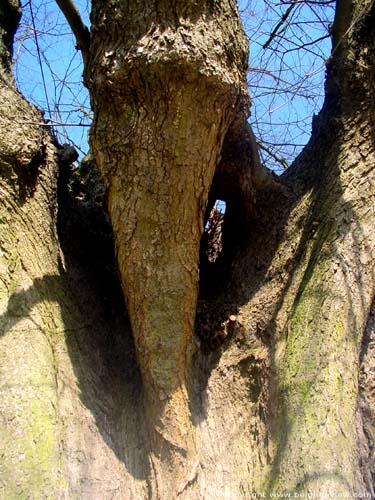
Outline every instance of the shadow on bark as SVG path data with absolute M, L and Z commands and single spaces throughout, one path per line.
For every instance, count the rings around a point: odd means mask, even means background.
M 195 424 L 206 417 L 205 393 L 209 377 L 218 365 L 224 352 L 236 346 L 244 352 L 250 346 L 252 337 L 258 338 L 268 349 L 268 363 L 260 362 L 250 351 L 239 364 L 241 376 L 249 381 L 249 400 L 259 404 L 259 417 L 271 431 L 271 437 L 283 436 L 278 443 L 270 475 L 270 484 L 278 477 L 280 464 L 287 448 L 289 437 L 298 421 L 289 418 L 283 394 L 277 394 L 277 376 L 273 371 L 275 364 L 275 339 L 278 332 L 278 315 L 299 265 L 304 256 L 308 242 L 313 241 L 309 259 L 294 300 L 291 315 L 310 280 L 318 259 L 337 262 L 340 269 L 349 269 L 343 255 L 335 251 L 335 240 L 351 231 L 353 235 L 353 251 L 356 258 L 354 271 L 358 273 L 357 291 L 362 311 L 365 316 L 367 299 L 362 292 L 361 274 L 362 264 L 358 259 L 364 238 L 360 222 L 352 205 L 342 198 L 343 189 L 339 182 L 339 164 L 331 161 L 326 165 L 327 153 L 331 144 L 336 144 L 336 137 L 322 132 L 309 145 L 294 167 L 285 177 L 287 191 L 271 194 L 260 195 L 254 217 L 248 228 L 248 239 L 233 264 L 231 271 L 231 281 L 224 281 L 204 314 L 215 316 L 207 322 L 209 334 L 221 328 L 226 332 L 221 343 L 206 353 L 196 352 L 191 410 Z M 11 295 L 5 316 L 9 318 L 5 325 L 5 332 L 30 313 L 35 304 L 42 301 L 59 302 L 65 327 L 66 340 L 70 356 L 79 384 L 81 401 L 93 414 L 101 436 L 134 478 L 144 480 L 149 478 L 148 461 L 149 447 L 143 408 L 142 384 L 135 357 L 129 322 L 125 315 L 122 294 L 116 274 L 110 232 L 102 210 L 95 211 L 89 206 L 68 197 L 60 201 L 59 222 L 60 241 L 65 259 L 64 267 L 61 263 L 60 274 L 34 280 L 32 288 Z M 302 219 L 303 225 L 299 242 L 283 268 L 287 280 L 268 275 L 285 233 L 291 214 L 307 191 L 312 191 L 311 200 Z M 270 279 L 276 281 L 275 297 L 265 301 L 245 328 L 236 320 L 229 319 L 238 313 Z M 362 326 L 356 322 L 357 314 L 350 303 L 348 320 L 353 335 L 352 342 L 356 344 L 360 341 Z M 337 476 L 319 472 L 304 479 L 306 485 L 310 481 Z M 309 167 L 312 154 L 316 157 L 316 163 L 323 165 L 320 170 Z M 345 284 L 348 296 L 352 296 L 352 282 L 349 275 Z M 316 379 L 311 379 L 307 392 L 313 390 Z M 322 247 L 329 241 L 330 252 L 325 254 Z M 321 370 L 325 367 L 326 359 L 322 355 Z M 312 344 L 307 356 L 315 351 Z M 338 155 L 334 145 L 333 157 Z M 323 295 L 317 300 L 325 300 Z
M 322 112 L 319 121 L 320 130 L 316 130 L 309 144 L 290 170 L 283 176 L 287 183 L 292 181 L 296 195 L 286 202 L 272 198 L 260 203 L 260 217 L 252 229 L 251 242 L 238 262 L 234 271 L 230 290 L 237 299 L 239 307 L 250 302 L 251 298 L 271 277 L 267 274 L 278 250 L 278 244 L 283 238 L 283 229 L 289 221 L 293 210 L 305 194 L 310 191 L 311 200 L 302 221 L 303 227 L 297 248 L 292 250 L 290 262 L 285 261 L 286 279 L 278 283 L 277 276 L 272 276 L 280 290 L 279 297 L 265 313 L 271 313 L 257 333 L 269 345 L 269 386 L 266 390 L 268 405 L 267 412 L 268 426 L 272 431 L 277 447 L 269 477 L 270 491 L 280 477 L 284 477 L 285 471 L 280 471 L 280 464 L 288 453 L 289 439 L 294 432 L 298 432 L 304 410 L 303 404 L 292 418 L 286 402 L 288 394 L 279 393 L 278 382 L 281 374 L 271 373 L 276 364 L 275 352 L 280 334 L 280 323 L 278 317 L 301 262 L 307 258 L 307 263 L 288 314 L 292 319 L 301 299 L 315 278 L 318 261 L 320 267 L 336 266 L 344 277 L 343 284 L 344 296 L 348 297 L 347 312 L 343 327 L 350 336 L 349 342 L 356 352 L 361 339 L 369 308 L 369 284 L 364 283 L 363 277 L 365 273 L 361 255 L 366 254 L 371 255 L 371 245 L 366 240 L 357 206 L 342 196 L 350 189 L 350 177 L 343 177 L 342 170 L 350 167 L 339 162 L 339 155 L 345 140 L 344 133 L 333 117 L 336 109 L 328 102 Z M 312 333 L 314 326 L 310 324 L 310 347 L 305 350 L 304 359 L 300 359 L 302 368 L 309 365 L 310 357 L 316 358 L 316 375 L 310 380 L 304 396 L 308 398 L 313 392 L 321 371 L 329 366 L 330 341 Z M 326 301 L 336 301 L 330 289 L 331 284 L 329 280 L 322 288 L 316 287 L 314 300 L 323 306 Z M 351 240 L 351 246 L 339 246 L 345 240 Z M 322 481 L 326 476 L 318 471 L 315 475 Z M 309 481 L 311 476 L 306 474 L 304 484 Z M 365 465 L 364 470 L 372 467 L 371 462 Z M 366 487 L 372 491 L 372 484 L 367 482 Z M 288 343 L 288 330 L 283 333 Z M 340 178 L 345 178 L 346 185 L 342 185 Z M 321 345 L 321 351 L 315 346 L 318 341 Z M 359 208 L 364 204 L 358 199 Z M 354 175 L 361 176 L 360 170 Z M 267 217 L 262 217 L 262 210 Z M 250 284 L 243 288 L 243 283 Z M 310 248 L 309 255 L 305 251 Z
M 308 292 L 318 265 L 323 268 L 330 268 L 329 274 L 336 273 L 335 266 L 343 276 L 343 296 L 349 297 L 343 326 L 353 351 L 358 350 L 369 308 L 369 284 L 360 255 L 371 254 L 372 250 L 363 231 L 361 218 L 358 212 L 364 204 L 359 198 L 356 204 L 342 196 L 351 189 L 351 177 L 343 174 L 343 170 L 353 168 L 339 159 L 343 146 L 348 143 L 344 128 L 344 118 L 336 118 L 341 107 L 329 97 L 319 117 L 314 119 L 312 138 L 294 165 L 281 179 L 285 189 L 276 193 L 259 193 L 253 218 L 245 229 L 247 233 L 246 240 L 235 257 L 229 270 L 230 277 L 213 272 L 216 281 L 208 301 L 201 295 L 201 304 L 207 325 L 206 354 L 196 356 L 196 372 L 201 378 L 196 390 L 196 408 L 195 417 L 199 420 L 204 419 L 206 413 L 204 393 L 212 372 L 219 366 L 222 356 L 227 350 L 248 349 L 250 353 L 246 358 L 251 358 L 251 338 L 258 338 L 268 348 L 268 362 L 248 363 L 242 371 L 243 380 L 250 380 L 250 393 L 258 404 L 259 421 L 264 421 L 273 441 L 277 443 L 276 451 L 270 459 L 269 494 L 282 473 L 280 468 L 289 447 L 292 434 L 297 433 L 304 410 L 303 405 L 291 418 L 287 400 L 289 395 L 281 393 L 278 385 L 281 374 L 275 373 L 277 343 L 281 333 L 288 340 L 288 331 L 281 332 L 279 314 L 301 267 L 301 262 L 305 261 L 305 267 L 294 296 L 288 318 L 293 318 L 302 297 Z M 324 336 L 315 336 L 311 324 L 311 333 L 307 336 L 308 348 L 302 353 L 301 366 L 308 366 L 311 356 L 316 360 L 316 370 L 305 389 L 305 398 L 314 393 L 320 373 L 329 367 L 330 343 Z M 247 320 L 245 328 L 235 320 L 230 336 L 226 330 L 221 340 L 210 347 L 210 343 L 228 318 L 237 315 L 243 306 L 250 303 L 263 287 L 269 293 L 252 313 L 253 317 Z M 328 281 L 315 288 L 313 300 L 319 305 L 341 299 L 333 295 Z M 316 479 L 322 482 L 341 475 L 320 470 L 316 464 L 317 474 L 305 474 L 305 479 L 298 484 L 301 488 Z M 357 479 L 357 484 L 372 491 L 369 469 L 373 468 L 370 461 L 363 465 L 362 478 Z M 290 254 L 279 258 L 277 255 L 286 236 L 292 236 Z M 362 446 L 371 449 L 373 438 L 368 434 Z M 290 231 L 292 223 L 297 223 L 296 231 L 300 233 L 298 240 Z M 198 327 L 201 331 L 205 321 L 199 317 L 200 311 L 198 306 Z M 350 490 L 343 475 L 339 482 Z M 353 176 L 363 177 L 359 169 Z M 274 282 L 273 286 L 266 288 L 268 282 Z M 301 210 L 300 214 L 293 213 L 296 209 Z M 371 117 L 367 116 L 368 123 L 372 123 Z M 210 321 L 210 314 L 217 321 Z M 301 203 L 305 197 L 308 203 Z M 224 320 L 220 322 L 221 311 Z
M 58 228 L 61 248 L 64 255 L 64 263 L 60 262 L 59 274 L 44 276 L 33 280 L 33 285 L 28 289 L 13 293 L 9 299 L 7 309 L 0 318 L 1 334 L 5 334 L 26 317 L 33 321 L 32 307 L 43 302 L 55 302 L 59 304 L 64 327 L 64 334 L 69 356 L 78 382 L 79 396 L 82 403 L 94 417 L 98 431 L 104 441 L 135 479 L 146 481 L 150 475 L 148 459 L 149 445 L 144 416 L 142 382 L 135 356 L 133 341 L 116 270 L 110 229 L 102 209 L 76 200 L 65 192 L 60 194 L 58 218 Z M 54 335 L 62 332 L 45 331 L 43 324 L 34 324 L 38 329 L 43 331 L 53 346 Z M 80 481 L 91 481 L 83 473 Z M 78 427 L 73 432 L 86 432 Z M 90 454 L 90 449 L 82 452 Z M 94 456 L 95 461 L 101 459 Z

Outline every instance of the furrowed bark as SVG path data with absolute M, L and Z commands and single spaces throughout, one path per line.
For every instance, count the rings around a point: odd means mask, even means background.
M 56 274 L 59 255 L 56 232 L 53 222 L 53 214 L 56 210 L 56 192 L 57 164 L 49 134 L 37 125 L 41 119 L 41 114 L 17 92 L 11 72 L 11 61 L 13 37 L 21 14 L 18 2 L 5 0 L 0 7 L 0 283 L 0 370 L 1 414 L 0 437 L 2 444 L 0 497 L 7 498 L 38 497 L 41 490 L 47 495 L 60 494 L 60 460 L 56 406 L 57 398 L 56 382 L 49 330 L 62 326 L 56 305 L 48 303 L 43 285 L 43 278 Z M 26 120 L 36 125 L 25 124 Z
M 328 67 L 327 96 L 321 115 L 314 120 L 312 139 L 296 162 L 280 179 L 280 189 L 274 189 L 257 169 L 248 171 L 247 157 L 257 162 L 246 122 L 248 100 L 243 83 L 247 49 L 232 2 L 208 2 L 198 6 L 191 2 L 156 2 L 139 7 L 137 2 L 94 2 L 91 50 L 86 59 L 85 78 L 91 89 L 95 118 L 91 141 L 105 182 L 116 243 L 118 261 L 137 351 L 137 362 L 110 252 L 100 249 L 112 238 L 100 203 L 90 202 L 90 175 L 84 191 L 86 199 L 72 197 L 58 172 L 55 150 L 45 130 L 29 123 L 40 123 L 40 114 L 15 91 L 9 70 L 12 37 L 19 13 L 17 3 L 6 1 L 7 10 L 0 9 L 1 58 L 0 83 L 0 248 L 0 355 L 1 471 L 0 496 L 6 498 L 72 498 L 114 500 L 164 499 L 205 500 L 283 496 L 324 498 L 348 495 L 374 496 L 374 412 L 372 352 L 374 348 L 374 105 L 374 7 L 371 2 L 348 2 L 335 28 L 334 53 Z M 217 177 L 210 196 L 223 196 L 238 209 L 240 219 L 234 218 L 243 243 L 230 257 L 230 282 L 217 277 L 217 288 L 208 301 L 200 299 L 197 325 L 203 350 L 195 350 L 192 332 L 197 293 L 199 241 L 209 189 L 216 168 Z M 111 269 L 111 278 L 100 276 L 107 266 Z M 358 382 L 359 364 L 363 361 L 360 388 Z M 56 194 L 61 193 L 57 215 Z
M 290 280 L 290 284 L 276 321 L 280 322 L 288 310 L 285 327 L 277 332 L 275 351 L 275 365 L 279 406 L 278 411 L 277 451 L 273 468 L 270 474 L 270 491 L 323 497 L 368 494 L 358 480 L 359 467 L 355 418 L 358 398 L 358 367 L 363 333 L 366 326 L 375 289 L 375 251 L 373 189 L 375 181 L 375 162 L 374 139 L 375 125 L 373 60 L 375 56 L 374 12 L 370 2 L 339 2 L 338 8 L 351 15 L 344 23 L 352 29 L 336 28 L 343 38 L 334 42 L 341 50 L 334 51 L 328 70 L 326 101 L 317 123 L 313 139 L 290 174 L 291 178 L 300 175 L 310 158 L 315 158 L 315 166 L 309 165 L 308 170 L 313 173 L 310 212 L 306 221 L 310 234 L 299 257 L 300 263 Z M 336 19 L 343 21 L 338 11 Z
M 196 438 L 189 408 L 189 371 L 193 345 L 193 332 L 198 289 L 199 248 L 209 190 L 220 153 L 225 134 L 237 111 L 247 103 L 245 72 L 247 61 L 247 42 L 241 29 L 235 1 L 220 2 L 180 3 L 160 2 L 146 6 L 131 2 L 115 3 L 115 11 L 104 2 L 93 2 L 93 22 L 89 74 L 94 116 L 91 145 L 108 190 L 108 207 L 115 235 L 119 267 L 146 393 L 148 413 L 151 429 L 156 494 L 163 497 L 179 494 L 194 476 L 197 459 Z
M 0 469 L 0 497 L 6 499 L 32 498 L 87 499 L 146 498 L 147 440 L 144 436 L 142 421 L 143 409 L 139 408 L 139 379 L 133 358 L 129 329 L 121 314 L 112 322 L 113 316 L 103 309 L 103 298 L 109 290 L 102 284 L 98 296 L 90 277 L 98 275 L 98 264 L 108 266 L 111 261 L 102 256 L 95 261 L 95 273 L 82 271 L 103 242 L 88 243 L 85 228 L 97 229 L 97 221 L 92 223 L 83 216 L 75 222 L 76 235 L 72 231 L 78 208 L 64 200 L 58 204 L 58 191 L 69 192 L 60 175 L 60 161 L 57 148 L 47 127 L 41 127 L 42 115 L 16 89 L 10 68 L 12 40 L 20 14 L 18 1 L 6 0 L 0 4 L 0 436 L 1 446 Z M 85 266 L 78 265 L 71 248 L 90 246 L 84 257 Z M 58 243 L 62 232 L 65 253 Z M 116 363 L 120 352 L 122 359 L 120 364 Z M 57 230 L 58 219 L 60 224 L 60 235 Z

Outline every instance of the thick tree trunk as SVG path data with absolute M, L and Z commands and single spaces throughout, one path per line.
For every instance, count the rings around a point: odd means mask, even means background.
M 312 171 L 314 176 L 310 194 L 310 213 L 305 222 L 305 235 L 297 269 L 289 275 L 290 283 L 277 316 L 278 327 L 275 340 L 275 365 L 277 384 L 279 435 L 277 439 L 277 451 L 272 473 L 272 489 L 314 494 L 322 496 L 363 494 L 364 484 L 358 484 L 358 446 L 355 422 L 358 397 L 358 366 L 363 338 L 374 294 L 374 269 L 375 249 L 373 189 L 375 178 L 375 138 L 374 77 L 375 39 L 373 2 L 343 2 L 338 3 L 336 18 L 336 33 L 333 55 L 328 68 L 326 101 L 316 124 L 318 128 L 312 141 L 290 175 L 290 180 L 301 171 Z M 339 26 L 340 18 L 345 26 Z
M 229 0 L 221 2 L 159 2 L 147 6 L 130 2 L 93 2 L 90 62 L 86 77 L 89 83 L 94 113 L 94 123 L 91 133 L 91 145 L 108 190 L 108 208 L 114 230 L 119 267 L 147 398 L 147 409 L 153 447 L 152 467 L 156 474 L 155 493 L 162 497 L 177 496 L 195 476 L 198 461 L 196 437 L 189 406 L 189 373 L 194 343 L 193 336 L 199 279 L 199 252 L 206 206 L 210 187 L 227 129 L 238 113 L 246 117 L 247 95 L 245 73 L 247 62 L 247 43 L 239 21 L 235 1 Z
M 247 102 L 243 81 L 247 50 L 232 2 L 175 2 L 172 9 L 167 1 L 140 7 L 136 2 L 93 2 L 93 27 L 85 77 L 91 91 L 95 117 L 91 141 L 105 183 L 119 269 L 134 338 L 135 351 L 112 263 L 110 232 L 100 206 L 91 200 L 75 201 L 61 182 L 57 188 L 58 154 L 40 123 L 41 117 L 16 91 L 10 77 L 11 42 L 17 19 L 17 3 L 9 0 L 0 8 L 1 38 L 0 102 L 1 276 L 1 470 L 0 496 L 5 498 L 162 499 L 271 498 L 273 494 L 320 498 L 374 494 L 373 422 L 374 276 L 375 240 L 374 221 L 374 8 L 371 1 L 339 1 L 334 31 L 334 52 L 328 67 L 326 102 L 314 124 L 310 143 L 281 181 L 281 190 L 258 191 L 256 207 L 243 194 L 261 185 L 244 168 L 246 154 L 255 159 L 244 124 Z M 241 231 L 245 242 L 234 256 L 230 276 L 214 294 L 199 300 L 196 326 L 200 340 L 194 341 L 193 328 L 198 290 L 198 258 L 205 208 L 215 170 L 218 177 L 214 189 L 236 202 L 231 190 L 220 184 L 220 177 L 239 164 L 240 205 L 247 211 Z M 241 153 L 233 160 L 237 144 Z
M 51 222 L 53 213 L 56 209 L 56 199 L 53 180 L 56 176 L 56 164 L 48 133 L 36 125 L 41 121 L 41 116 L 15 89 L 10 69 L 12 39 L 20 16 L 18 2 L 3 2 L 0 8 L 1 61 L 0 72 L 0 176 L 1 249 L 0 260 L 1 306 L 0 369 L 1 391 L 1 430 L 2 454 L 0 495 L 4 498 L 36 497 L 43 487 L 46 495 L 54 493 L 59 479 L 59 443 L 57 438 L 56 401 L 56 383 L 54 371 L 50 369 L 53 364 L 53 356 L 48 331 L 55 327 L 63 329 L 57 306 L 48 302 L 45 292 L 47 283 L 57 274 L 58 250 L 56 232 Z
M 105 232 L 97 227 L 101 220 L 91 214 L 95 206 L 87 210 L 86 204 L 68 204 L 66 184 L 58 189 L 59 169 L 62 165 L 48 129 L 42 123 L 42 115 L 22 97 L 15 87 L 10 70 L 11 41 L 20 15 L 18 2 L 10 0 L 0 4 L 0 181 L 0 486 L 0 497 L 7 500 L 26 499 L 72 499 L 147 498 L 147 458 L 148 444 L 142 425 L 142 406 L 139 402 L 140 382 L 134 359 L 129 326 L 121 311 L 115 315 L 122 303 L 113 291 L 117 283 L 99 268 L 111 266 L 111 252 L 98 240 L 96 231 L 100 231 L 101 241 Z M 57 191 L 61 194 L 58 208 Z M 58 235 L 57 218 L 61 227 Z

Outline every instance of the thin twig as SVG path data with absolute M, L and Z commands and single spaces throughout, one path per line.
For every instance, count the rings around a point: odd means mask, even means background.
M 280 163 L 285 170 L 289 168 L 289 165 L 285 159 L 274 152 L 267 146 L 261 141 L 258 139 L 256 139 L 257 145 L 264 151 L 279 163 Z
M 46 120 L 46 122 L 40 122 L 26 121 L 16 122 L 19 124 L 25 124 L 39 126 L 44 127 L 59 126 L 80 127 L 88 127 L 92 126 L 90 124 L 78 123 L 59 122 L 54 120 Z
M 263 49 L 266 49 L 270 44 L 274 38 L 277 34 L 281 26 L 285 23 L 291 12 L 296 5 L 299 1 L 300 0 L 292 0 L 292 2 L 287 9 L 273 30 L 268 39 L 263 45 Z
M 41 54 L 37 32 L 35 24 L 34 11 L 33 13 L 32 3 L 30 2 L 29 6 L 30 10 L 32 25 L 35 42 L 36 47 L 37 51 L 37 55 L 42 79 L 43 86 L 46 99 L 46 103 L 48 112 L 50 117 L 52 116 L 50 107 L 49 103 L 49 99 L 47 89 L 44 72 L 42 63 Z

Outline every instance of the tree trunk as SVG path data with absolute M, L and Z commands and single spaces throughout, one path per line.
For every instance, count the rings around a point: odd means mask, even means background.
M 303 497 L 374 496 L 373 420 L 374 276 L 375 240 L 373 191 L 375 183 L 374 126 L 374 7 L 372 1 L 339 0 L 333 33 L 334 49 L 327 68 L 326 100 L 319 116 L 314 120 L 312 138 L 302 154 L 280 180 L 279 190 L 258 182 L 243 169 L 247 153 L 254 172 L 259 168 L 245 124 L 248 101 L 245 89 L 246 46 L 233 2 L 161 2 L 140 6 L 137 2 L 93 1 L 92 30 L 85 77 L 91 92 L 94 115 L 91 144 L 104 181 L 120 277 L 131 324 L 132 338 L 114 268 L 111 233 L 99 199 L 76 200 L 63 181 L 69 167 L 41 123 L 41 117 L 17 92 L 10 78 L 11 42 L 17 19 L 17 4 L 10 0 L 0 9 L 2 64 L 0 77 L 1 257 L 1 435 L 3 448 L 0 495 L 5 498 L 163 499 L 268 498 L 278 494 Z M 216 170 L 215 193 L 224 192 L 219 180 L 239 168 L 229 197 L 236 203 L 232 191 L 238 189 L 241 210 L 248 210 L 241 229 L 244 242 L 230 253 L 232 260 L 229 277 L 213 269 L 220 287 L 200 297 L 194 333 L 198 291 L 199 246 L 211 183 Z M 258 187 L 256 206 L 243 195 Z
M 57 304 L 49 303 L 46 293 L 53 295 L 53 288 L 47 292 L 47 286 L 58 274 L 57 264 L 59 257 L 56 232 L 51 221 L 57 206 L 54 191 L 56 172 L 56 163 L 47 130 L 34 125 L 41 121 L 41 116 L 15 89 L 10 68 L 13 35 L 18 23 L 20 12 L 17 2 L 10 1 L 0 6 L 1 61 L 0 74 L 0 131 L 1 252 L 0 256 L 1 308 L 0 368 L 1 392 L 1 431 L 2 453 L 0 495 L 5 498 L 37 497 L 41 490 L 47 495 L 53 494 L 59 479 L 59 443 L 57 438 L 56 399 L 56 386 L 51 341 L 48 332 L 54 328 L 64 330 Z
M 93 1 L 90 65 L 87 73 L 94 114 L 94 124 L 91 131 L 91 145 L 108 191 L 108 208 L 114 231 L 118 262 L 147 399 L 147 410 L 153 447 L 152 462 L 156 482 L 152 490 L 161 497 L 175 497 L 196 474 L 199 453 L 189 405 L 189 374 L 193 349 L 193 335 L 199 280 L 199 251 L 209 190 L 228 127 L 238 113 L 246 114 L 247 96 L 245 74 L 247 59 L 247 42 L 241 28 L 235 3 L 231 0 L 222 2 L 178 3 L 162 2 L 148 6 L 126 2 Z
M 69 159 L 64 148 L 58 147 L 43 123 L 41 113 L 28 103 L 16 89 L 10 70 L 11 41 L 20 15 L 18 1 L 8 0 L 0 5 L 0 228 L 0 435 L 1 447 L 0 470 L 0 498 L 8 499 L 141 498 L 147 498 L 147 462 L 148 444 L 142 424 L 143 409 L 139 397 L 141 386 L 134 358 L 129 326 L 112 272 L 112 250 L 107 228 L 94 203 L 80 203 L 70 198 L 65 184 Z

